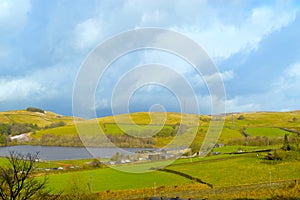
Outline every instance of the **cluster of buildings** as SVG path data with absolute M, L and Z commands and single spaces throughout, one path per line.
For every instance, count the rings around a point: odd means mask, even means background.
M 185 156 L 191 156 L 192 150 L 191 152 L 191 148 L 188 148 L 183 147 L 179 148 L 173 148 L 154 150 L 143 150 L 135 152 L 134 159 L 135 160 L 139 161 L 146 160 L 156 161 L 157 160 L 163 160 L 173 158 L 177 158 Z

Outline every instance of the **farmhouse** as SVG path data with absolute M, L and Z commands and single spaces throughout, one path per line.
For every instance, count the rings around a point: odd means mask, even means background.
M 222 143 L 216 143 L 214 146 L 214 148 L 218 148 L 226 146 Z
M 29 141 L 29 138 L 28 133 L 24 133 L 26 134 L 14 135 L 16 136 L 10 136 L 10 139 L 13 140 L 17 140 L 19 142 L 24 142 Z

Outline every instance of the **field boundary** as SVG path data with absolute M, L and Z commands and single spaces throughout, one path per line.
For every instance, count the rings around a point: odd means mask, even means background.
M 280 129 L 290 133 L 293 133 L 299 135 L 300 133 L 296 131 L 292 130 L 282 127 L 280 128 L 278 129 Z
M 198 198 L 204 198 L 206 199 L 210 197 L 214 198 L 215 195 L 221 196 L 227 194 L 238 194 L 242 192 L 268 190 L 272 194 L 274 189 L 289 187 L 294 187 L 299 183 L 300 179 L 295 179 L 291 180 L 285 180 L 273 182 L 271 184 L 266 182 L 265 183 L 253 184 L 242 185 L 222 187 L 209 188 L 205 188 L 197 184 L 189 184 L 181 186 L 162 186 L 150 188 L 144 188 L 131 190 L 107 191 L 99 192 L 97 193 L 99 197 L 104 200 L 121 199 L 131 199 L 139 200 L 153 198 L 157 199 L 163 197 L 163 198 L 170 197 L 191 198 L 189 197 Z
M 169 169 L 158 169 L 158 171 L 162 171 L 165 172 L 170 173 L 181 176 L 185 178 L 189 179 L 193 181 L 195 181 L 199 183 L 204 184 L 210 187 L 211 188 L 213 188 L 213 185 L 209 183 L 205 182 L 200 179 L 196 177 L 194 177 L 190 175 L 186 174 L 182 172 L 177 171 Z
M 225 160 L 236 159 L 246 157 L 256 157 L 255 154 L 257 152 L 249 152 L 245 153 L 235 153 L 237 154 L 229 153 L 222 153 L 225 155 L 238 155 L 240 156 L 226 157 L 222 158 L 218 158 L 206 160 L 200 160 L 191 162 L 188 164 L 203 163 L 207 163 L 220 161 Z M 184 162 L 182 163 L 175 163 L 169 166 L 185 165 L 188 163 Z M 190 158 L 185 158 L 188 159 Z M 251 155 L 252 154 L 254 155 Z

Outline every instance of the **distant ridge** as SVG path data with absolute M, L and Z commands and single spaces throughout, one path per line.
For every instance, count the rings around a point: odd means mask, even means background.
M 0 123 L 5 123 L 9 124 L 16 123 L 22 123 L 35 124 L 39 126 L 39 127 L 43 127 L 51 124 L 57 122 L 63 122 L 67 125 L 71 125 L 74 124 L 74 118 L 71 116 L 65 116 L 49 111 L 45 111 L 41 109 L 37 110 L 36 108 L 28 108 L 25 110 L 15 110 L 0 112 Z M 79 120 L 83 120 L 84 119 L 78 118 L 75 119 Z
M 185 114 L 173 112 L 134 112 L 136 113 L 123 114 L 112 116 L 107 116 L 96 119 L 101 123 L 133 123 L 142 125 L 153 124 L 160 124 L 161 120 L 165 119 L 164 124 L 173 124 L 180 123 L 183 116 L 185 122 L 189 125 L 189 123 L 194 124 L 200 118 L 208 120 L 212 115 L 194 114 Z M 29 123 L 36 124 L 42 127 L 50 124 L 56 122 L 62 121 L 66 123 L 66 125 L 73 125 L 74 117 L 72 116 L 64 116 L 60 114 L 55 113 L 51 111 L 45 111 L 41 109 L 37 108 L 28 108 L 24 110 L 16 110 L 4 111 L 0 112 L 0 123 Z M 265 118 L 264 114 L 268 115 L 275 121 L 277 116 L 282 120 L 286 118 L 290 120 L 292 118 L 299 117 L 300 122 L 300 110 L 295 110 L 293 111 L 260 111 L 242 112 L 238 112 L 224 113 L 226 119 L 231 119 L 232 115 L 236 116 L 243 115 L 248 116 L 248 119 L 258 118 L 262 117 Z M 75 119 L 78 121 L 89 121 L 94 119 L 87 120 L 77 117 Z M 36 111 L 31 110 L 35 109 Z

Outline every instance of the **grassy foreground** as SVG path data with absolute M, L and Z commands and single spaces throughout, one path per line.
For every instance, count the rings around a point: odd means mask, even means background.
M 177 160 L 166 168 L 170 172 L 156 171 L 150 171 L 151 165 L 147 163 L 143 163 L 117 166 L 115 170 L 107 167 L 95 169 L 85 168 L 85 163 L 92 160 L 46 162 L 37 164 L 37 167 L 46 168 L 51 165 L 52 169 L 62 166 L 80 166 L 74 170 L 63 170 L 48 174 L 48 187 L 56 192 L 64 191 L 69 192 L 76 187 L 86 192 L 99 193 L 105 195 L 119 192 L 121 196 L 129 193 L 142 195 L 144 191 L 150 194 L 154 192 L 175 191 L 181 196 L 193 190 L 193 195 L 198 197 L 201 189 L 211 189 L 204 185 L 181 175 L 184 174 L 200 179 L 212 185 L 216 191 L 220 191 L 224 188 L 245 187 L 249 185 L 261 185 L 270 183 L 276 185 L 281 181 L 300 179 L 300 157 L 293 160 L 275 161 L 268 161 L 264 159 L 268 153 L 228 154 L 239 151 L 246 152 L 274 149 L 279 149 L 282 145 L 284 135 L 288 134 L 295 149 L 298 138 L 297 132 L 290 132 L 289 130 L 300 131 L 300 112 L 269 112 L 239 113 L 225 116 L 225 125 L 217 142 L 226 145 L 212 150 L 222 154 L 203 158 L 196 157 Z M 0 120 L 5 123 L 12 123 L 16 121 L 20 123 L 37 123 L 43 126 L 57 121 L 66 120 L 66 126 L 40 130 L 30 136 L 38 143 L 48 138 L 52 139 L 53 144 L 66 145 L 67 138 L 71 141 L 68 145 L 72 146 L 75 139 L 78 139 L 76 128 L 70 118 L 66 118 L 49 112 L 45 114 L 35 113 L 24 113 L 27 111 L 13 111 L 0 114 Z M 104 130 L 113 139 L 122 139 L 112 136 L 123 136 L 122 130 L 114 123 L 118 122 L 124 123 L 122 127 L 131 132 L 135 132 L 137 136 L 148 131 L 155 131 L 162 125 L 157 122 L 165 115 L 167 120 L 163 126 L 166 130 L 174 129 L 174 125 L 181 120 L 180 114 L 172 113 L 134 113 L 129 115 L 120 115 L 116 117 L 108 117 L 96 119 Z M 180 144 L 193 140 L 193 144 L 197 150 L 204 139 L 210 120 L 210 116 L 184 115 L 188 122 L 186 131 L 174 139 L 170 136 L 155 137 L 148 145 L 164 146 L 173 139 L 173 143 Z M 238 197 L 243 193 L 244 197 L 266 198 L 273 197 L 269 189 L 254 188 L 256 192 L 248 191 L 237 194 L 234 198 Z M 127 173 L 119 170 L 129 170 L 136 166 L 139 170 L 148 170 L 146 174 Z M 88 135 L 92 141 L 97 141 L 94 129 L 86 129 Z M 298 195 L 299 186 L 285 189 L 294 193 L 294 197 Z M 216 195 L 211 198 L 233 198 L 233 196 L 220 196 Z M 166 161 L 160 161 L 155 164 L 164 166 Z M 89 120 L 82 120 L 82 124 L 88 125 Z M 138 124 L 138 127 L 131 125 L 132 121 Z M 0 158 L 0 166 L 5 162 Z M 199 122 L 200 127 L 192 126 Z M 194 139 L 193 132 L 198 132 Z M 278 193 L 283 193 L 279 187 Z M 246 132 L 248 138 L 242 133 Z M 40 175 L 45 175 L 44 170 Z M 147 127 L 148 123 L 152 125 Z
M 212 160 L 209 162 L 196 162 L 188 164 L 178 165 L 172 165 L 166 168 L 186 173 L 196 177 L 200 178 L 204 181 L 209 183 L 217 187 L 232 186 L 243 185 L 250 184 L 265 183 L 270 181 L 270 172 L 271 174 L 271 181 L 277 182 L 278 181 L 294 179 L 300 178 L 300 161 L 290 161 L 280 162 L 276 163 L 268 162 L 259 158 L 255 154 L 250 156 L 233 157 L 229 159 L 219 160 Z
M 243 186 L 243 185 L 267 183 L 272 182 L 276 182 L 286 180 L 300 179 L 300 161 L 269 162 L 262 159 L 255 154 L 248 155 L 228 155 L 212 156 L 201 159 L 197 158 L 193 159 L 180 159 L 166 168 L 187 174 L 199 178 L 203 181 L 211 184 L 215 187 Z M 48 175 L 49 179 L 49 187 L 57 192 L 61 190 L 68 191 L 78 179 L 84 189 L 91 187 L 92 192 L 111 191 L 115 191 L 127 189 L 140 189 L 164 186 L 181 186 L 193 184 L 200 184 L 176 174 L 158 171 L 154 171 L 146 173 L 138 174 L 123 172 L 110 168 L 99 169 Z M 140 168 L 147 168 L 149 164 L 138 164 Z M 130 168 L 130 165 L 120 166 L 120 169 Z
M 145 188 L 149 188 L 155 186 L 160 186 L 169 185 L 167 186 L 182 185 L 191 183 L 191 181 L 182 177 L 173 175 L 168 173 L 155 171 L 142 174 L 135 174 L 127 173 L 108 168 L 93 170 L 56 174 L 49 175 L 49 187 L 55 191 L 61 191 L 59 190 L 68 191 L 72 187 L 74 182 L 79 181 L 81 185 L 82 189 L 88 189 L 87 187 L 91 187 L 92 192 L 97 192 L 111 190 L 117 190 Z

